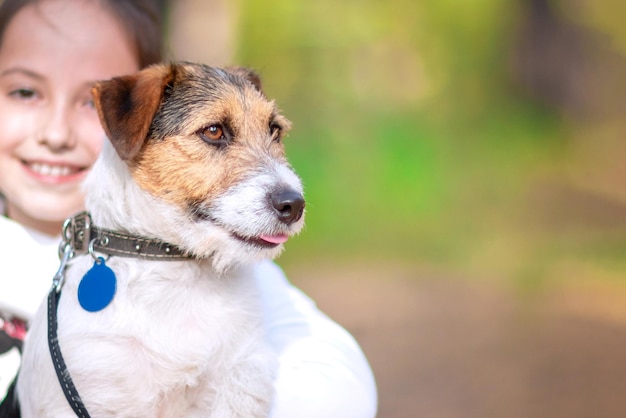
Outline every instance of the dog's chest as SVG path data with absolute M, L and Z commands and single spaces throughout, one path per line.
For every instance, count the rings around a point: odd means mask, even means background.
M 99 312 L 88 312 L 79 305 L 77 299 L 77 288 L 86 270 L 92 263 L 87 256 L 69 270 L 59 310 L 59 340 L 83 341 L 98 350 L 102 347 L 114 352 L 116 356 L 145 358 L 149 363 L 160 362 L 170 363 L 169 368 L 186 368 L 192 365 L 201 365 L 209 361 L 212 356 L 218 356 L 229 350 L 242 339 L 258 337 L 261 319 L 254 293 L 254 279 L 242 273 L 224 277 L 217 277 L 193 264 L 165 262 L 145 262 L 133 260 L 108 261 L 117 278 L 117 288 L 112 302 Z M 116 361 L 112 352 L 105 357 Z
M 92 416 L 113 417 L 158 416 L 250 416 L 267 416 L 271 398 L 275 361 L 274 353 L 265 343 L 254 296 L 254 276 L 243 272 L 226 277 L 215 278 L 209 273 L 197 275 L 204 270 L 175 262 L 142 263 L 132 259 L 107 263 L 116 272 L 118 287 L 112 302 L 99 312 L 88 312 L 79 305 L 77 295 L 78 284 L 93 262 L 89 257 L 78 257 L 67 271 L 58 310 L 58 340 L 72 379 Z M 36 404 L 41 401 L 26 390 L 41 381 L 54 382 L 56 378 L 49 359 L 43 332 L 37 332 L 39 339 L 27 345 L 28 357 L 22 371 L 19 392 L 27 411 L 43 410 Z M 70 413 L 68 403 L 61 397 L 55 397 L 55 405 L 48 404 L 44 408 L 59 408 Z M 40 310 L 34 327 L 41 331 L 45 325 L 45 310 Z M 42 392 L 59 394 L 59 388 L 54 385 L 46 384 L 40 387 Z M 24 416 L 47 416 L 31 412 Z M 234 413 L 243 409 L 240 415 Z

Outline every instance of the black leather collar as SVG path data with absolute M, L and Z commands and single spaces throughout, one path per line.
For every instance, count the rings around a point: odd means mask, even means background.
M 61 251 L 68 243 L 73 251 L 73 255 L 96 252 L 118 256 L 157 260 L 175 260 L 193 258 L 190 254 L 176 246 L 155 239 L 132 235 L 97 227 L 92 224 L 90 212 L 81 212 L 65 221 L 63 229 L 63 241 L 59 250 Z

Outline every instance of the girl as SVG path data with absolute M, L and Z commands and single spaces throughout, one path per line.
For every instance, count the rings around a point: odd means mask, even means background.
M 3 0 L 0 4 L 0 194 L 0 268 L 0 399 L 4 394 L 19 366 L 20 349 L 28 321 L 46 294 L 58 265 L 57 248 L 62 223 L 65 218 L 83 209 L 83 196 L 80 185 L 100 151 L 104 135 L 91 101 L 90 89 L 95 81 L 133 72 L 161 60 L 162 38 L 160 15 L 156 0 Z M 270 262 L 261 262 L 256 268 L 257 285 L 260 289 L 268 338 L 280 360 L 272 417 L 373 417 L 376 411 L 376 390 L 371 370 L 358 345 L 348 333 L 318 310 L 313 302 L 290 284 L 276 265 Z

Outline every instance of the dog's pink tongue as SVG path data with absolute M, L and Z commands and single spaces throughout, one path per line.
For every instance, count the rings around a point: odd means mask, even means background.
M 289 237 L 285 234 L 282 234 L 278 235 L 261 235 L 260 238 L 265 241 L 275 244 L 279 244 L 283 243 L 287 241 Z

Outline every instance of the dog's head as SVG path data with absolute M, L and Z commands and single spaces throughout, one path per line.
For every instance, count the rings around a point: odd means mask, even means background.
M 261 89 L 259 77 L 253 71 L 243 68 L 218 68 L 183 62 L 156 65 L 134 74 L 100 82 L 93 89 L 94 102 L 104 129 L 119 158 L 125 162 L 133 182 L 142 190 L 172 210 L 160 231 L 152 231 L 154 236 L 171 242 L 201 257 L 213 257 L 216 269 L 223 269 L 234 263 L 278 255 L 286 239 L 302 229 L 304 204 L 301 182 L 287 162 L 282 141 L 291 124 L 279 112 L 273 101 L 268 100 Z M 145 207 L 146 217 L 152 216 L 150 207 Z

